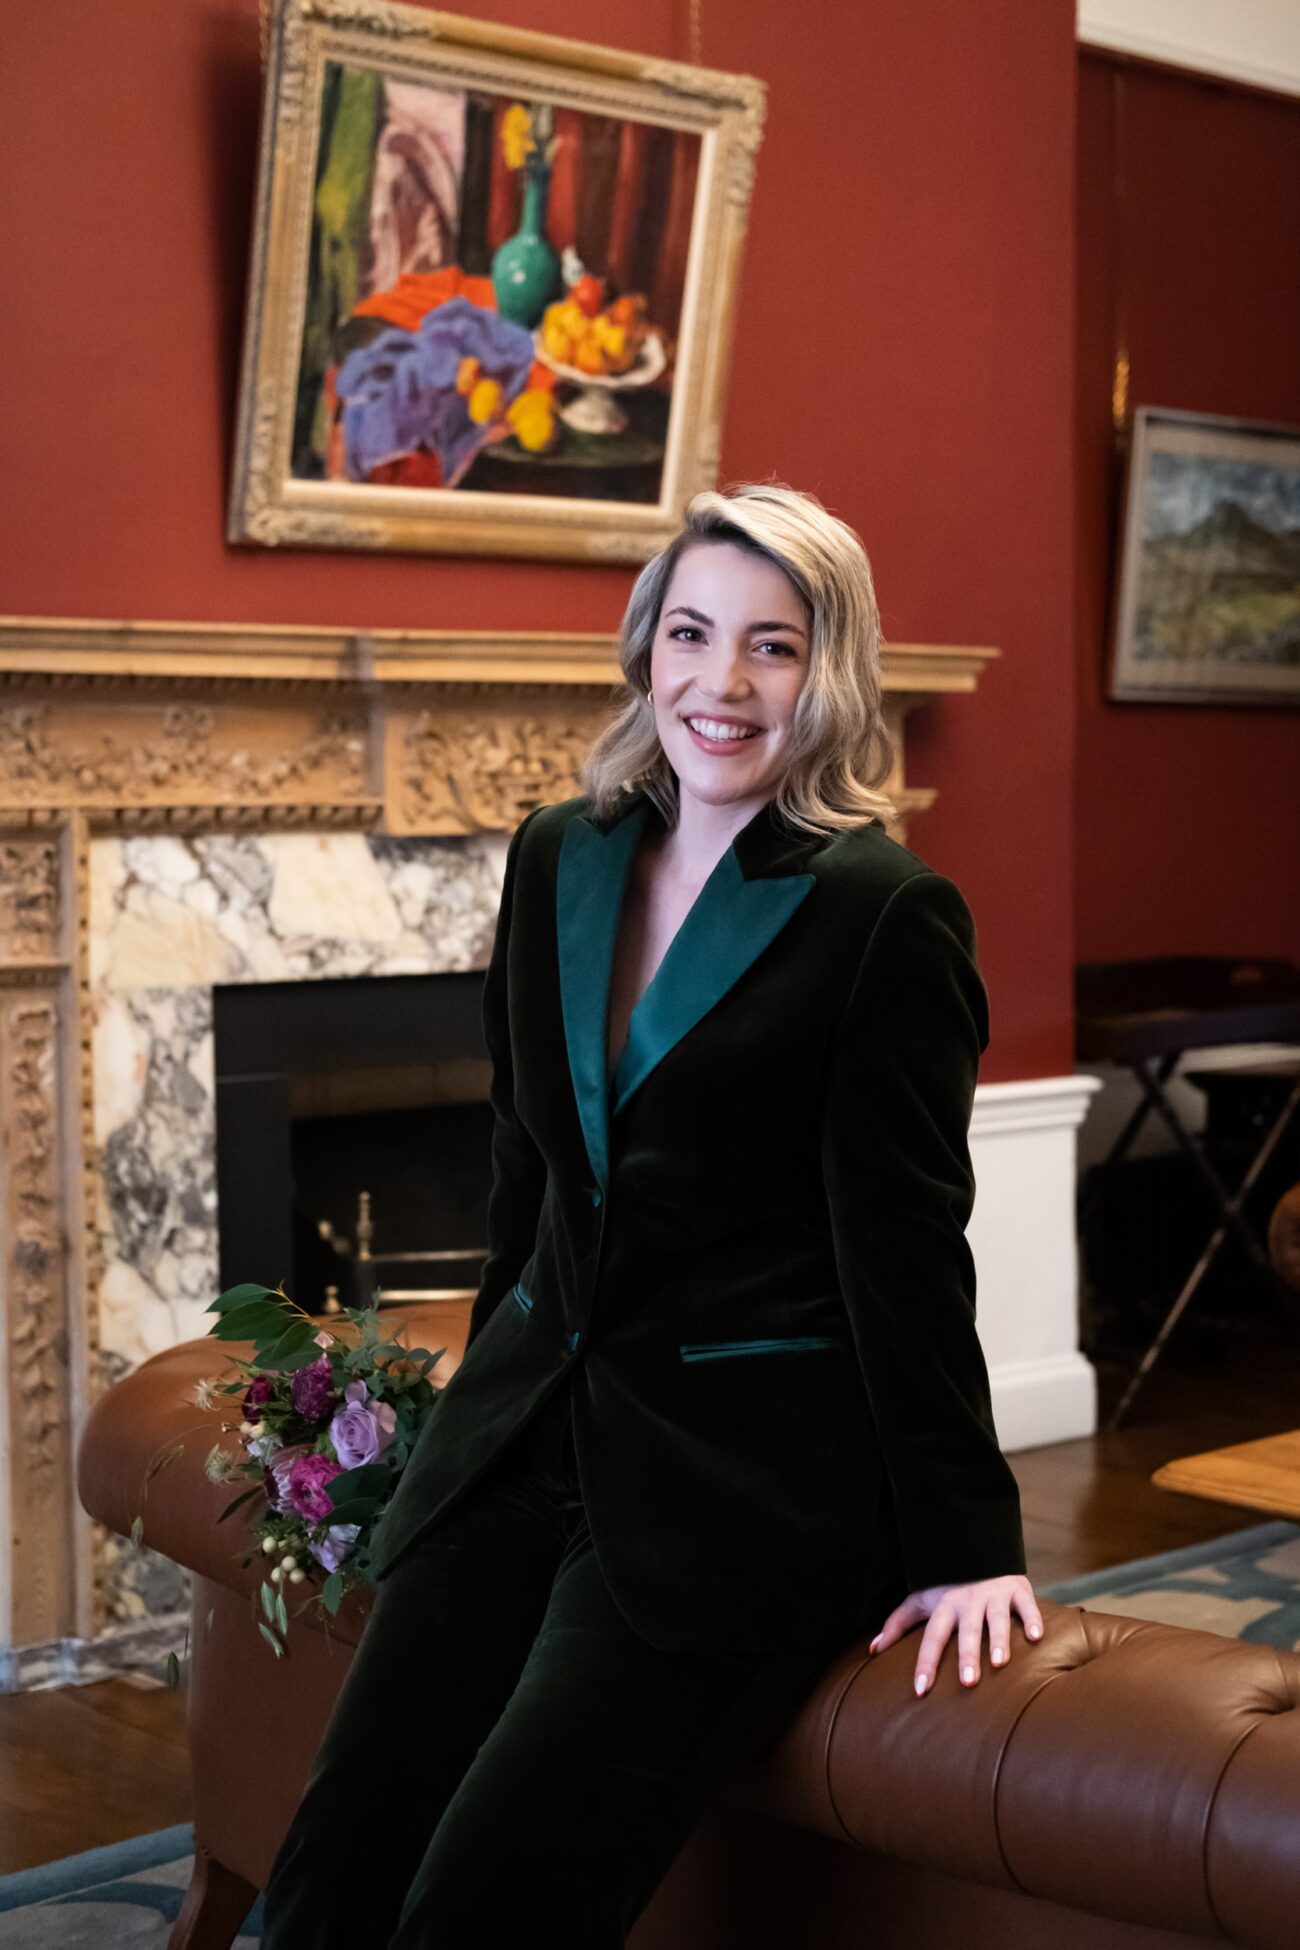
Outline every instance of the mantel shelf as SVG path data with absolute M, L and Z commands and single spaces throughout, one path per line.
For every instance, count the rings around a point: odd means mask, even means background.
M 622 682 L 613 635 L 567 632 L 352 630 L 308 626 L 153 622 L 0 616 L 0 674 L 51 679 L 83 679 L 108 687 L 183 681 L 384 685 L 435 685 L 466 682 L 483 685 L 605 688 Z M 891 644 L 882 649 L 882 676 L 886 694 L 915 696 L 974 690 L 983 668 L 1000 653 L 991 647 Z

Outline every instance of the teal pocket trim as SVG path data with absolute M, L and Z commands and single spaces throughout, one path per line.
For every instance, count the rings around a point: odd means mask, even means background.
M 533 1300 L 517 1282 L 512 1289 L 512 1294 L 520 1308 L 526 1313 L 532 1310 Z
M 738 1341 L 694 1344 L 682 1344 L 678 1350 L 683 1361 L 694 1361 L 794 1349 L 840 1348 L 849 1345 L 844 1336 L 799 1336 L 790 1337 L 757 1338 Z

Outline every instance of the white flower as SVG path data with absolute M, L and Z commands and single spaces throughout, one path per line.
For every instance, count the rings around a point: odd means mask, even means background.
M 216 1383 L 215 1378 L 209 1377 L 203 1379 L 196 1385 L 193 1396 L 194 1403 L 204 1410 L 210 1409 L 215 1401 Z
M 219 1483 L 237 1480 L 240 1473 L 238 1461 L 224 1450 L 222 1445 L 219 1441 L 212 1448 L 205 1459 L 204 1468 L 208 1480 Z
M 284 1446 L 283 1438 L 276 1434 L 270 1432 L 262 1436 L 248 1441 L 246 1447 L 248 1455 L 266 1465 L 273 1454 Z

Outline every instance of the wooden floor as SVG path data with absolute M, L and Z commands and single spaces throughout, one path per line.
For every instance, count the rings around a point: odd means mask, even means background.
M 1119 1432 L 1017 1453 L 1010 1458 L 1021 1489 L 1031 1580 L 1039 1584 L 1212 1537 L 1264 1520 L 1260 1514 L 1159 1491 L 1148 1480 L 1153 1469 L 1172 1457 L 1294 1428 L 1299 1420 L 1300 1337 L 1272 1335 L 1257 1324 L 1228 1332 L 1189 1325 L 1181 1340 L 1175 1338 Z M 192 1819 L 186 1770 L 183 1692 L 121 1680 L 0 1698 L 0 1874 Z M 1104 1366 L 1099 1371 L 1101 1416 L 1104 1420 L 1126 1376 Z

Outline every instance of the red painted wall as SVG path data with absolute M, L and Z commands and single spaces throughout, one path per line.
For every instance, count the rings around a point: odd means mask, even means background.
M 1294 708 L 1113 703 L 1104 700 L 1106 606 L 1122 484 L 1110 419 L 1116 314 L 1127 321 L 1131 402 L 1300 425 L 1300 102 L 1091 54 L 1080 57 L 1078 173 L 1078 728 L 1075 842 L 1077 951 L 1081 961 L 1170 953 L 1277 955 L 1300 961 L 1300 711 Z
M 889 638 L 998 645 L 1003 654 L 975 694 L 928 706 L 909 721 L 911 776 L 942 789 L 938 807 L 913 827 L 914 848 L 961 884 L 976 915 L 994 1025 L 985 1079 L 1057 1074 L 1071 1069 L 1073 136 L 1076 63 L 1072 0 L 874 0 L 869 8 L 809 0 L 796 11 L 712 0 L 703 15 L 704 64 L 759 74 L 771 89 L 746 259 L 723 454 L 723 480 L 772 475 L 813 491 L 861 532 L 872 558 Z M 45 0 L 7 22 L 0 170 L 9 204 L 4 552 L 0 607 L 14 613 L 419 627 L 614 628 L 634 572 L 630 568 L 230 549 L 223 540 L 260 95 L 256 0 Z M 687 8 L 664 0 L 622 8 L 590 0 L 478 0 L 477 14 L 685 59 Z

